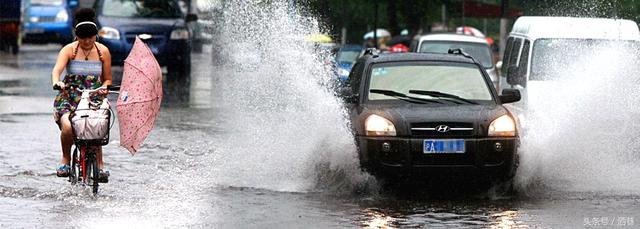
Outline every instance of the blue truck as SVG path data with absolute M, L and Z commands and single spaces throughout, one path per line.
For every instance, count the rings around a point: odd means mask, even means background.
M 7 51 L 17 55 L 20 45 L 20 31 L 21 9 L 21 0 L 0 0 L 0 51 Z

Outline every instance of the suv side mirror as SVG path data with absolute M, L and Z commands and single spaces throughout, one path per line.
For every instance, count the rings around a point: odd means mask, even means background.
M 185 18 L 185 22 L 194 22 L 198 20 L 198 16 L 195 14 L 187 14 Z
M 516 102 L 521 100 L 521 95 L 519 90 L 517 89 L 503 89 L 502 91 L 502 95 L 499 96 L 500 102 L 503 103 L 503 104 Z

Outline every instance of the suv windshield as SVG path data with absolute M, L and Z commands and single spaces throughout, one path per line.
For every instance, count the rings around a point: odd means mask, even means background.
M 149 18 L 179 18 L 183 17 L 182 13 L 179 6 L 176 1 L 164 0 L 105 0 L 102 9 L 102 15 L 106 16 L 117 17 Z
M 476 65 L 468 64 L 442 65 L 431 65 L 424 63 L 412 63 L 401 65 L 397 63 L 386 64 L 377 64 L 373 66 L 371 73 L 368 90 L 385 90 L 400 93 L 414 97 L 424 99 L 444 99 L 439 94 L 446 94 L 455 96 L 465 100 L 484 101 L 493 101 L 492 96 L 490 91 L 480 69 Z M 368 93 L 368 100 L 393 100 L 399 98 L 378 93 Z M 415 93 L 418 91 L 425 91 L 433 93 Z M 436 94 L 431 96 L 425 94 Z
M 32 5 L 42 5 L 55 6 L 59 6 L 63 4 L 63 0 L 31 0 L 30 3 Z
M 462 49 L 466 53 L 470 55 L 474 58 L 485 68 L 492 68 L 493 64 L 490 47 L 486 44 L 478 43 L 463 42 L 447 41 L 423 41 L 420 45 L 419 52 L 438 53 L 448 53 L 448 49 Z
M 628 54 L 628 50 L 637 50 L 638 41 L 612 40 L 582 39 L 552 38 L 554 39 L 546 38 L 544 39 L 537 39 L 534 43 L 531 63 L 530 80 L 552 80 L 562 76 L 572 73 L 572 69 L 590 67 L 597 68 L 602 67 L 597 64 L 591 65 L 586 65 L 581 61 L 590 61 L 589 58 L 599 57 L 602 50 L 606 50 L 618 52 L 620 56 L 625 56 L 632 59 L 636 56 Z M 574 64 L 580 64 L 578 67 Z

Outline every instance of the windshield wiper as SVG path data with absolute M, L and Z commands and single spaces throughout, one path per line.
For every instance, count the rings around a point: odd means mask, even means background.
M 425 95 L 438 98 L 445 98 L 452 99 L 470 104 L 474 104 L 477 105 L 478 103 L 455 95 L 441 92 L 437 91 L 433 91 L 413 90 L 409 90 L 409 93 L 423 95 Z M 459 102 L 456 103 L 460 104 Z
M 428 103 L 442 103 L 436 100 L 426 99 L 408 96 L 402 93 L 390 90 L 374 89 L 370 89 L 370 93 L 373 93 L 380 94 L 396 98 L 407 102 L 423 104 Z

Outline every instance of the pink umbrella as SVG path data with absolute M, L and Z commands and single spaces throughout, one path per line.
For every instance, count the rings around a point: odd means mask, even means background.
M 133 155 L 139 148 L 141 144 L 148 135 L 153 127 L 155 120 L 158 115 L 162 98 L 162 73 L 159 65 L 148 46 L 137 37 L 132 49 L 124 64 L 122 84 L 121 83 L 120 94 L 117 103 L 117 109 L 119 121 L 120 133 L 120 144 L 127 149 Z

